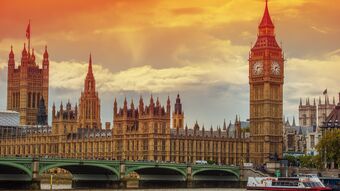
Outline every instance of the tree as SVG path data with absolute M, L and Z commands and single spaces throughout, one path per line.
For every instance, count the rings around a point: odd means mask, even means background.
M 317 146 L 316 147 L 317 150 L 321 156 L 319 159 L 321 163 L 327 162 L 328 163 L 334 162 L 335 166 L 339 167 L 340 165 L 340 151 L 339 147 L 340 143 L 340 129 L 333 129 L 335 130 L 330 130 L 325 132 L 322 137 Z
M 288 166 L 297 166 L 297 158 L 295 156 L 291 155 L 286 155 L 283 157 L 285 158 L 283 159 L 288 161 Z

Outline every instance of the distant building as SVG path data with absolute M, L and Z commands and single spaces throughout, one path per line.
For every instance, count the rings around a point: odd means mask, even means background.
M 284 152 L 302 152 L 309 155 L 317 155 L 316 145 L 317 145 L 322 136 L 320 129 L 323 125 L 328 116 L 334 111 L 335 106 L 335 99 L 333 96 L 333 101 L 334 102 L 330 103 L 329 98 L 326 91 L 324 95 L 324 101 L 323 103 L 320 96 L 319 100 L 317 105 L 315 98 L 311 104 L 309 98 L 307 98 L 305 103 L 302 102 L 302 99 L 300 99 L 300 103 L 298 108 L 299 112 L 299 127 L 295 123 L 295 116 L 293 119 L 293 123 L 291 126 L 287 118 L 284 127 Z
M 176 102 L 174 108 L 174 112 L 172 113 L 173 123 L 173 128 L 178 128 L 183 129 L 184 127 L 184 112 L 182 110 L 182 106 L 181 101 L 178 93 L 176 100 Z
M 318 111 L 318 128 L 323 125 L 326 119 L 330 114 L 332 112 L 336 105 L 335 102 L 335 97 L 333 97 L 333 99 L 332 103 L 330 103 L 328 95 L 326 93 L 323 104 L 321 98 L 319 98 Z
M 302 99 L 300 99 L 299 112 L 299 125 L 302 127 L 310 127 L 317 124 L 317 108 L 316 103 L 314 98 L 313 104 L 310 103 L 310 99 L 308 98 L 307 97 L 306 102 L 303 106 Z
M 334 130 L 332 129 L 340 129 L 340 92 L 339 94 L 339 101 L 338 103 L 329 114 L 326 118 L 322 125 L 320 127 L 322 130 L 322 132 Z
M 300 126 L 297 126 L 295 122 L 295 118 L 294 116 L 292 126 L 290 123 L 287 117 L 287 121 L 284 124 L 284 133 L 283 131 L 284 137 L 284 152 L 289 153 L 300 153 L 305 151 L 306 143 L 305 137 L 307 130 L 307 128 L 304 128 Z

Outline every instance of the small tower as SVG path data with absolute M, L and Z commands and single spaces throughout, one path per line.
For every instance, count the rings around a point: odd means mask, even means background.
M 12 45 L 11 47 L 8 60 L 8 68 L 7 91 L 7 110 L 17 111 L 20 115 L 20 125 L 37 125 L 37 118 L 39 110 L 39 104 L 42 96 L 45 104 L 46 114 L 48 114 L 48 87 L 49 76 L 48 69 L 49 66 L 47 50 L 45 49 L 46 54 L 44 54 L 43 63 L 41 68 L 36 62 L 35 51 L 29 47 L 27 49 L 25 43 L 24 45 L 20 59 L 18 64 L 16 67 L 15 58 Z M 32 50 L 30 54 L 30 49 Z
M 81 96 L 79 102 L 79 119 L 78 117 L 80 127 L 87 128 L 101 128 L 100 107 L 100 100 L 98 94 L 96 90 L 96 84 L 92 68 L 92 58 L 91 54 L 90 54 L 87 74 L 84 83 L 84 90 L 85 91 L 81 92 Z
M 64 109 L 62 102 L 61 102 L 59 111 L 56 111 L 55 104 L 53 104 L 52 111 L 52 133 L 55 135 L 66 135 L 69 133 L 74 133 L 76 132 L 78 127 L 77 105 L 76 103 L 74 109 L 72 109 L 72 105 L 69 101 L 66 105 L 66 109 Z
M 173 128 L 178 128 L 183 129 L 184 125 L 184 112 L 182 110 L 182 106 L 180 96 L 181 95 L 177 94 L 176 103 L 175 101 L 173 116 L 172 115 L 173 119 Z
M 39 103 L 38 111 L 37 116 L 37 124 L 40 125 L 47 125 L 47 114 L 46 112 L 45 101 L 43 97 L 41 97 Z
M 317 110 L 315 101 L 314 100 L 313 104 L 310 104 L 309 98 L 306 98 L 306 100 L 305 104 L 302 104 L 302 102 L 300 99 L 300 104 L 298 110 L 299 108 L 299 125 L 303 127 L 311 127 L 316 124 L 316 110 Z

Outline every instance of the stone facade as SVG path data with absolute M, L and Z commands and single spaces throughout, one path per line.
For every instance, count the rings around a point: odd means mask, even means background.
M 303 106 L 302 99 L 300 99 L 299 112 L 299 125 L 302 127 L 310 127 L 316 125 L 317 121 L 317 108 L 315 100 L 315 98 L 313 104 L 310 103 L 310 99 L 308 98 L 307 97 L 306 102 Z
M 88 69 L 84 84 L 84 90 L 85 91 L 81 92 L 81 96 L 79 102 L 79 119 L 78 117 L 80 127 L 85 128 L 101 128 L 100 107 L 100 101 L 98 96 L 98 92 L 96 90 L 96 86 L 95 79 L 93 74 L 92 65 L 92 58 L 90 54 Z
M 306 146 L 306 140 L 305 136 L 307 131 L 307 128 L 304 128 L 300 126 L 297 126 L 295 122 L 295 118 L 293 118 L 293 121 L 292 126 L 290 123 L 288 119 L 287 120 L 285 123 L 284 128 L 284 133 L 283 131 L 284 136 L 284 140 L 283 151 L 287 153 L 301 153 L 305 152 Z
M 276 41 L 275 36 L 275 27 L 270 17 L 267 4 L 266 2 L 265 11 L 261 22 L 258 28 L 258 37 L 256 42 L 250 52 L 249 59 L 249 73 L 250 95 L 250 124 L 251 142 L 250 151 L 251 161 L 257 164 L 262 164 L 282 157 L 283 134 L 283 126 L 282 122 L 283 110 L 283 95 L 284 73 L 284 56 L 281 48 Z
M 170 117 L 171 113 L 170 106 L 170 99 L 168 98 L 166 107 L 162 106 L 158 97 L 155 104 L 152 94 L 148 105 L 144 105 L 143 97 L 140 98 L 138 107 L 136 109 L 132 100 L 129 109 L 125 98 L 123 108 L 118 109 L 117 102 L 114 102 L 114 121 L 113 136 L 117 141 L 115 147 L 115 156 L 120 160 L 124 159 L 131 160 L 149 160 L 153 161 L 157 160 L 162 161 L 170 161 Z
M 32 52 L 26 50 L 26 46 L 24 45 L 21 58 L 21 62 L 16 68 L 14 53 L 11 46 L 11 50 L 9 54 L 8 67 L 7 95 L 7 110 L 11 110 L 16 111 L 20 113 L 20 125 L 37 125 L 37 117 L 40 99 L 43 97 L 45 101 L 45 109 L 48 105 L 48 97 L 49 75 L 49 56 L 47 51 L 47 47 L 45 47 L 45 51 L 43 55 L 42 68 L 36 62 L 34 51 L 32 48 Z M 47 108 L 46 111 L 47 114 Z

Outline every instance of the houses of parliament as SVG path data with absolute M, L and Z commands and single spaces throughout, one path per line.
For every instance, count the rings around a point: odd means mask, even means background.
M 179 94 L 175 97 L 173 110 L 170 97 L 162 104 L 160 99 L 152 96 L 148 98 L 140 97 L 137 101 L 125 99 L 121 106 L 115 99 L 112 107 L 113 113 L 113 123 L 101 123 L 100 106 L 100 99 L 96 87 L 95 74 L 92 68 L 93 58 L 89 55 L 88 69 L 83 90 L 80 94 L 79 105 L 68 103 L 57 105 L 53 104 L 51 113 L 52 125 L 47 124 L 48 105 L 49 55 L 46 47 L 43 55 L 42 68 L 35 61 L 34 50 L 23 48 L 20 65 L 16 66 L 14 54 L 12 48 L 9 55 L 8 66 L 7 109 L 19 112 L 21 126 L 4 128 L 1 133 L 0 146 L 0 156 L 16 156 L 57 157 L 89 159 L 132 160 L 167 161 L 193 163 L 198 160 L 213 161 L 218 164 L 240 165 L 247 161 L 256 164 L 261 164 L 282 158 L 283 131 L 282 116 L 284 65 L 284 60 L 282 51 L 275 39 L 275 28 L 270 16 L 266 2 L 264 14 L 258 28 L 258 36 L 256 42 L 250 51 L 249 58 L 250 114 L 250 122 L 249 131 L 241 127 L 240 117 L 236 117 L 234 124 L 224 122 L 224 124 L 216 128 L 200 126 L 197 122 L 191 127 L 186 126 L 184 112 Z

